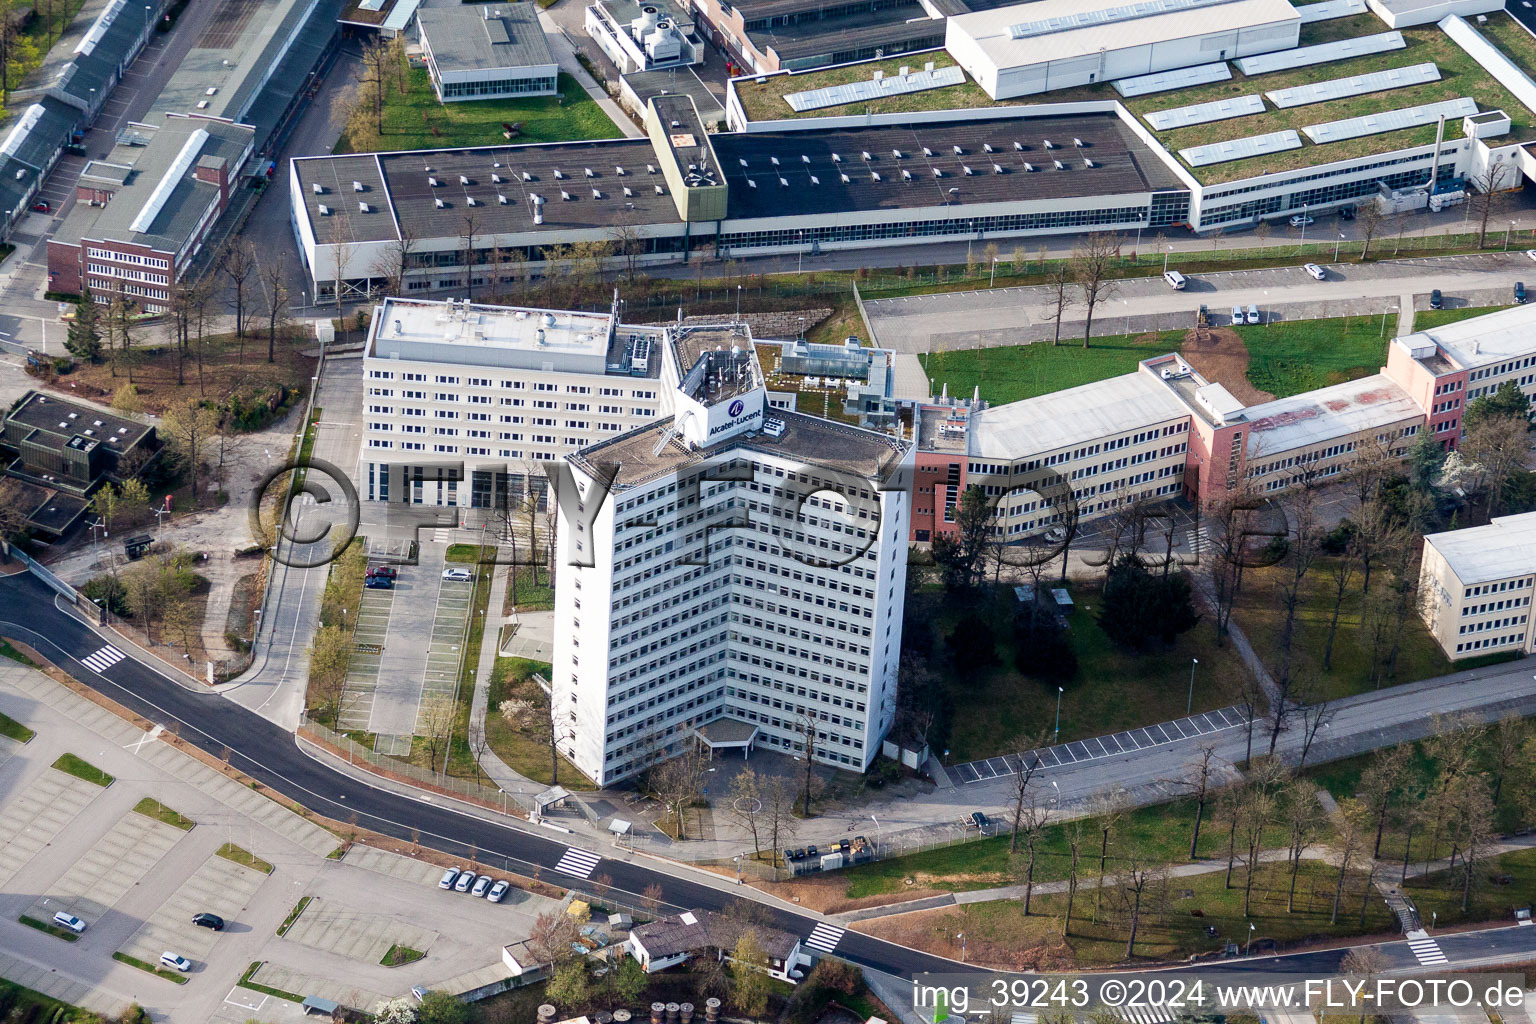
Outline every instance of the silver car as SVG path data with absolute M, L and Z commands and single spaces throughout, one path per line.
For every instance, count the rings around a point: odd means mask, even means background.
M 456 892 L 463 893 L 469 892 L 472 886 L 478 877 L 475 871 L 469 870 L 465 870 L 459 876 L 454 887 Z
M 484 898 L 491 886 L 493 881 L 488 875 L 481 875 L 476 880 L 471 891 L 471 895 L 478 898 Z

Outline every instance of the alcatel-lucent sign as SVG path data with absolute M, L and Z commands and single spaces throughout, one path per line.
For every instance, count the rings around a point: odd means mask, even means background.
M 708 439 L 712 442 L 739 431 L 760 426 L 766 397 L 762 389 L 755 390 L 721 405 L 709 407 Z

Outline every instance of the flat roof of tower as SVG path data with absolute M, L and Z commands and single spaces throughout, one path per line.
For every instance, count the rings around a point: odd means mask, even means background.
M 1465 585 L 1497 580 L 1536 572 L 1536 512 L 1494 518 L 1488 525 L 1425 535 L 1425 542 L 1440 553 L 1458 579 Z

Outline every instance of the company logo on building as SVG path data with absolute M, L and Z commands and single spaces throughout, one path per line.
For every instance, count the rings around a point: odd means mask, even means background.
M 732 402 L 728 408 L 728 415 L 734 418 L 740 416 L 744 408 L 744 402 L 738 398 Z

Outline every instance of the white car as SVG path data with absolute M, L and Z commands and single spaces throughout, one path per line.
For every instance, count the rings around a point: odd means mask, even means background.
M 486 898 L 492 903 L 501 903 L 510 887 L 509 883 L 505 880 L 497 880 L 490 890 Z
M 62 911 L 54 913 L 53 924 L 68 929 L 77 934 L 83 933 L 86 928 L 86 924 L 82 919 Z
M 1326 280 L 1326 271 L 1319 265 L 1312 263 L 1308 263 L 1303 266 L 1304 271 L 1316 280 L 1321 281 Z
M 192 964 L 190 960 L 176 953 L 165 951 L 160 958 L 160 964 L 165 967 L 185 973 L 191 970 Z
M 1536 262 L 1536 249 L 1532 249 L 1524 251 L 1526 256 Z
M 446 581 L 452 581 L 467 582 L 473 580 L 474 575 L 470 570 L 458 568 L 452 568 L 450 569 L 445 569 L 442 574 L 442 579 Z
M 1288 220 L 1291 227 L 1303 227 L 1315 223 L 1315 218 L 1308 215 L 1294 215 Z

